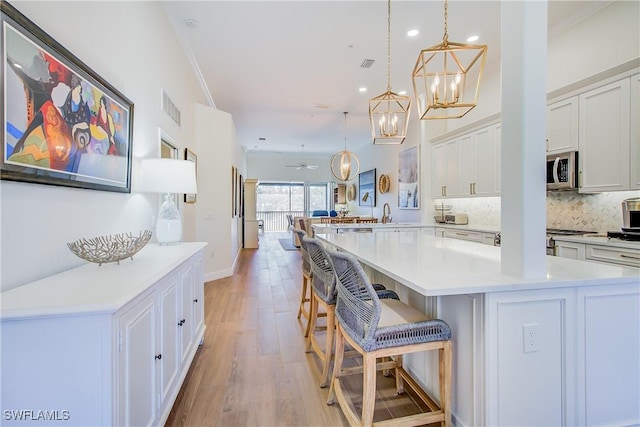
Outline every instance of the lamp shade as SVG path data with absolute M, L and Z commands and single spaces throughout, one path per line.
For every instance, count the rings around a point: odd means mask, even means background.
M 166 193 L 196 194 L 197 190 L 195 163 L 187 160 L 152 158 L 154 159 L 143 159 L 141 163 L 140 174 L 140 181 L 139 192 Z

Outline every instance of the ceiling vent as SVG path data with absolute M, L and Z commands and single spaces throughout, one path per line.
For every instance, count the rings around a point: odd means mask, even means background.
M 181 125 L 181 112 L 164 90 L 162 90 L 162 94 L 161 105 L 163 111 L 169 115 L 176 124 Z
M 371 59 L 364 59 L 362 63 L 360 65 L 361 68 L 369 68 L 374 64 L 375 60 Z

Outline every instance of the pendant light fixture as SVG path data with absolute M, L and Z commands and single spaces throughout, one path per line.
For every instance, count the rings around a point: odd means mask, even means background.
M 457 43 L 448 41 L 447 25 L 448 13 L 448 2 L 444 0 L 444 34 L 442 43 L 423 50 L 419 54 L 416 64 L 412 73 L 414 91 L 420 120 L 461 118 L 477 105 L 478 93 L 486 58 L 487 46 Z
M 333 156 L 330 165 L 333 176 L 340 181 L 349 181 L 355 178 L 359 172 L 359 161 L 356 155 L 352 152 L 347 150 L 346 141 L 346 121 L 348 112 L 344 112 L 344 126 L 345 130 L 344 143 L 344 150 L 337 153 Z
M 387 55 L 388 59 L 387 88 L 386 92 L 369 100 L 369 115 L 373 144 L 402 144 L 406 137 L 411 105 L 411 98 L 406 96 L 401 96 L 391 91 L 391 1 L 388 0 L 388 10 Z

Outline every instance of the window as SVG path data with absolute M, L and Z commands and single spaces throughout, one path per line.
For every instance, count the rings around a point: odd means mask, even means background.
M 329 196 L 329 184 L 325 182 L 304 183 L 300 182 L 261 182 L 258 187 L 256 204 L 257 210 L 257 219 L 263 219 L 265 231 L 286 231 L 288 227 L 287 215 L 300 216 L 309 216 L 313 210 L 329 210 L 330 203 Z

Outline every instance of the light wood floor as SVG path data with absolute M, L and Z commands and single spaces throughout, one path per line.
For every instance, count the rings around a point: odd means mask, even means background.
M 283 233 L 260 234 L 260 248 L 256 250 L 243 250 L 235 274 L 231 277 L 205 283 L 205 319 L 206 329 L 204 343 L 199 349 L 166 424 L 172 426 L 335 426 L 346 425 L 346 421 L 337 403 L 331 406 L 326 405 L 328 390 L 319 388 L 320 362 L 314 355 L 304 353 L 303 325 L 296 317 L 300 295 L 301 275 L 300 251 L 284 251 L 277 240 L 291 235 Z M 394 379 L 378 375 L 378 399 L 375 421 L 420 412 L 411 396 L 395 396 Z M 349 377 L 349 385 L 354 396 L 359 396 L 360 375 Z

